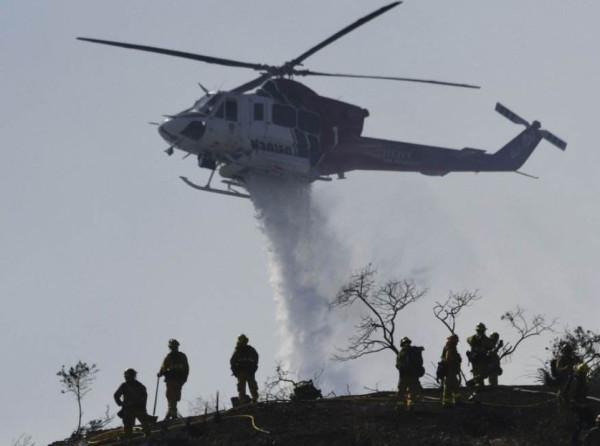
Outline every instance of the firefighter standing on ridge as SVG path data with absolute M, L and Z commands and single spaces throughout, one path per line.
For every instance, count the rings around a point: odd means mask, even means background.
M 406 400 L 407 409 L 411 409 L 415 397 L 420 394 L 422 388 L 418 378 L 423 376 L 425 371 L 423 367 L 422 352 L 424 349 L 423 347 L 411 346 L 412 342 L 408 337 L 403 337 L 400 343 L 401 348 L 397 355 L 396 366 L 399 372 L 399 379 L 397 395 L 398 405 L 403 404 Z
M 252 398 L 252 402 L 255 403 L 258 401 L 258 387 L 255 377 L 255 373 L 258 367 L 259 356 L 255 349 L 248 344 L 248 338 L 242 333 L 238 338 L 234 352 L 230 360 L 230 366 L 232 373 L 237 379 L 237 386 L 239 401 L 242 405 L 247 398 L 246 393 L 246 382 Z
M 471 350 L 467 352 L 467 356 L 472 366 L 472 379 L 467 382 L 468 386 L 473 386 L 483 387 L 485 378 L 489 367 L 489 363 L 488 354 L 489 350 L 493 349 L 492 342 L 489 337 L 485 334 L 486 327 L 483 323 L 479 323 L 476 327 L 476 334 L 467 338 L 467 342 L 470 346 Z
M 570 343 L 566 343 L 561 348 L 559 356 L 553 361 L 555 365 L 551 364 L 551 368 L 554 368 L 553 373 L 557 379 L 558 389 L 557 396 L 559 400 L 559 403 L 566 403 L 567 395 L 573 379 L 573 374 L 575 366 L 580 363 L 580 359 L 574 352 L 573 347 Z
M 457 346 L 459 339 L 455 333 L 448 337 L 445 345 L 443 349 L 441 360 L 438 366 L 437 376 L 443 380 L 443 385 L 442 406 L 446 408 L 454 407 L 461 400 L 460 383 L 460 376 L 462 359 L 457 350 Z
M 146 438 L 151 435 L 150 425 L 155 419 L 146 413 L 147 393 L 145 386 L 136 380 L 137 373 L 134 369 L 130 368 L 124 372 L 125 382 L 120 385 L 114 395 L 114 399 L 117 405 L 123 408 L 117 414 L 122 418 L 124 427 L 124 433 L 126 438 L 130 438 L 133 434 L 133 429 L 136 418 L 140 421 Z
M 502 374 L 502 370 L 501 366 L 500 359 L 498 352 L 504 345 L 503 341 L 499 339 L 499 335 L 496 331 L 489 336 L 491 349 L 487 353 L 488 366 L 487 377 L 489 381 L 490 386 L 494 387 L 498 385 L 498 376 Z
M 187 358 L 185 354 L 179 351 L 179 342 L 175 339 L 170 339 L 168 345 L 170 352 L 164 359 L 161 367 L 157 375 L 159 377 L 164 376 L 164 380 L 166 384 L 166 396 L 168 404 L 168 410 L 164 420 L 176 419 L 178 417 L 177 404 L 181 399 L 181 393 L 182 387 L 187 380 L 189 373 L 189 366 Z

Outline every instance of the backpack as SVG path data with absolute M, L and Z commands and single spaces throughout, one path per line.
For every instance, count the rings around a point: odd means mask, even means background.
M 437 365 L 436 374 L 436 380 L 439 382 L 443 382 L 447 375 L 448 369 L 448 364 L 444 361 L 439 361 Z
M 423 358 L 422 354 L 424 347 L 411 346 L 408 352 L 408 360 L 410 369 L 419 377 L 424 376 L 425 372 L 423 365 Z

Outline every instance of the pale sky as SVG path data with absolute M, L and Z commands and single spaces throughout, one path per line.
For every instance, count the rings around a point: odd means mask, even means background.
M 280 347 L 265 235 L 259 230 L 251 201 L 193 191 L 177 179 L 182 174 L 201 184 L 207 177 L 192 158 L 166 157 L 164 143 L 150 122 L 188 107 L 203 94 L 197 85 L 226 90 L 254 78 L 255 72 L 80 42 L 77 35 L 136 43 L 258 63 L 278 64 L 294 58 L 333 33 L 388 2 L 349 0 L 343 2 L 301 1 L 154 1 L 6 0 L 0 3 L 0 132 L 2 139 L 0 170 L 0 325 L 1 377 L 4 403 L 0 408 L 0 445 L 28 432 L 39 446 L 67 437 L 77 425 L 76 400 L 61 393 L 56 371 L 81 359 L 101 368 L 92 391 L 84 398 L 84 423 L 103 414 L 107 404 L 116 412 L 112 397 L 126 368 L 135 367 L 153 400 L 156 377 L 170 337 L 178 338 L 192 368 L 179 409 L 186 415 L 189 401 L 219 392 L 226 402 L 236 392 L 227 364 L 238 334 L 244 332 L 261 355 L 258 384 L 272 374 Z M 429 294 L 399 318 L 403 333 L 425 348 L 425 365 L 435 363 L 447 332 L 430 312 L 435 301 L 445 299 L 448 290 L 478 289 L 485 298 L 460 318 L 458 332 L 464 340 L 481 320 L 508 341 L 514 337 L 498 317 L 518 304 L 532 312 L 560 318 L 559 327 L 580 325 L 598 331 L 599 237 L 600 152 L 596 135 L 600 85 L 599 2 L 544 0 L 485 2 L 475 0 L 409 0 L 306 60 L 305 67 L 317 71 L 415 77 L 482 85 L 481 90 L 350 79 L 303 79 L 315 92 L 369 109 L 363 135 L 454 148 L 472 147 L 494 152 L 522 130 L 493 111 L 497 100 L 529 121 L 536 120 L 570 144 L 564 153 L 543 141 L 521 170 L 540 177 L 537 181 L 512 173 L 452 174 L 438 179 L 411 173 L 350 172 L 345 180 L 313 185 L 313 198 L 346 256 L 340 277 L 370 262 L 380 270 L 379 278 L 414 278 L 430 289 Z M 343 364 L 352 392 L 365 392 L 364 388 L 394 389 L 398 377 L 390 354 Z M 504 368 L 502 383 L 528 383 L 553 335 L 527 342 Z M 352 326 L 352 318 L 331 314 L 332 324 Z M 163 417 L 166 407 L 162 383 L 157 414 Z

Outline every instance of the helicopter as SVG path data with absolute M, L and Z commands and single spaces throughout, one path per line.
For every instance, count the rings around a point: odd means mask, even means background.
M 370 113 L 362 107 L 323 96 L 292 78 L 310 76 L 353 78 L 413 82 L 464 88 L 481 88 L 475 85 L 413 78 L 321 72 L 298 68 L 309 57 L 352 31 L 402 3 L 395 1 L 361 18 L 281 66 L 252 63 L 142 45 L 83 37 L 76 39 L 94 43 L 161 54 L 230 67 L 251 69 L 259 72 L 259 76 L 231 90 L 212 92 L 200 85 L 205 94 L 193 106 L 174 115 L 167 115 L 163 123 L 156 123 L 160 136 L 170 145 L 165 151 L 170 157 L 176 149 L 197 157 L 199 167 L 211 170 L 208 181 L 203 187 L 183 177 L 179 177 L 189 186 L 204 191 L 246 198 L 251 197 L 243 191 L 248 174 L 257 173 L 308 182 L 332 180 L 332 174 L 343 180 L 347 172 L 357 170 L 414 172 L 434 176 L 443 176 L 451 172 L 482 172 L 511 171 L 519 173 L 519 169 L 543 139 L 564 151 L 568 144 L 542 127 L 538 120 L 530 123 L 501 104 L 496 103 L 496 111 L 514 123 L 524 125 L 525 129 L 495 153 L 487 154 L 485 150 L 472 148 L 452 149 L 362 136 L 364 121 Z M 217 170 L 227 188 L 212 187 L 211 182 Z

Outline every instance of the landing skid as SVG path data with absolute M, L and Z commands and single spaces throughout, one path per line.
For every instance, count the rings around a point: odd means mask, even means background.
M 241 193 L 231 187 L 235 185 L 231 182 L 227 182 L 228 186 L 227 190 L 211 188 L 209 184 L 206 186 L 201 186 L 196 184 L 192 182 L 186 177 L 180 175 L 180 179 L 189 186 L 195 189 L 201 190 L 203 191 L 215 193 L 232 196 L 242 198 L 250 198 L 250 195 Z

